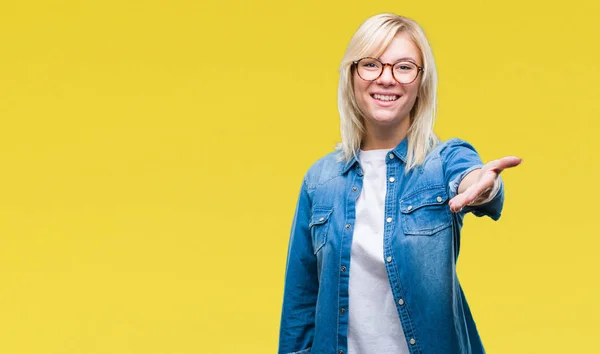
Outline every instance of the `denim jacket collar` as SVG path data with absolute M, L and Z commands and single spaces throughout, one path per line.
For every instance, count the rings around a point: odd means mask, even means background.
M 402 162 L 406 164 L 407 160 L 406 159 L 408 147 L 408 138 L 405 137 L 394 149 L 390 152 L 393 153 L 395 157 L 399 158 Z M 342 170 L 342 174 L 345 174 L 358 162 L 355 157 L 359 155 L 359 151 L 357 150 L 351 160 L 347 162 L 344 166 Z

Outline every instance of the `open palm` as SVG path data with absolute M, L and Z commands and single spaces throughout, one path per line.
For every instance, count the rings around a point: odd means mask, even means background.
M 514 156 L 508 156 L 500 159 L 491 161 L 484 165 L 478 172 L 478 178 L 465 190 L 461 192 L 449 201 L 449 205 L 452 212 L 460 211 L 462 208 L 475 202 L 481 197 L 485 197 L 485 194 L 492 190 L 500 174 L 504 169 L 516 167 L 522 162 L 522 159 Z

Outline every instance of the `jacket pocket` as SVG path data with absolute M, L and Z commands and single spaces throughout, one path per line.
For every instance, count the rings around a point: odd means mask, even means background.
M 330 217 L 334 208 L 318 207 L 314 207 L 312 213 L 311 220 L 309 226 L 311 234 L 313 249 L 315 254 L 323 247 L 327 240 L 327 236 L 329 229 Z
M 445 187 L 433 187 L 427 189 L 418 191 L 400 200 L 400 211 L 402 215 L 403 232 L 407 235 L 426 236 L 430 236 L 452 225 L 452 218 L 449 207 L 447 206 L 448 194 Z

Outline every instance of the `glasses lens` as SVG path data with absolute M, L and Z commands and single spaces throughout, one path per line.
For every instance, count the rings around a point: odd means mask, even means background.
M 399 83 L 406 84 L 413 82 L 416 78 L 418 74 L 419 70 L 415 63 L 409 62 L 399 62 L 394 65 L 394 76 Z
M 382 64 L 378 60 L 370 58 L 364 58 L 359 60 L 357 64 L 357 68 L 359 76 L 364 80 L 371 81 L 376 79 L 380 76 L 382 69 Z

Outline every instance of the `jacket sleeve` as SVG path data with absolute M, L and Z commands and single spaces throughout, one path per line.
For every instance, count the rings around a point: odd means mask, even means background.
M 458 192 L 458 188 L 463 178 L 468 174 L 474 170 L 483 167 L 483 164 L 480 157 L 472 145 L 459 139 L 450 139 L 441 152 L 441 157 L 444 168 L 445 178 L 449 191 L 449 197 L 452 198 L 456 196 Z M 504 185 L 500 176 L 500 187 L 495 197 L 486 203 L 481 205 L 464 207 L 461 213 L 465 214 L 470 212 L 479 217 L 488 216 L 494 220 L 498 220 L 500 218 L 504 200 Z
M 306 182 L 304 180 L 300 193 L 293 221 L 289 242 L 285 275 L 284 291 L 279 340 L 279 354 L 288 354 L 295 353 L 299 354 L 309 353 L 314 336 L 316 304 L 319 285 L 317 271 L 317 260 L 312 247 L 310 228 L 311 204 L 307 189 Z

